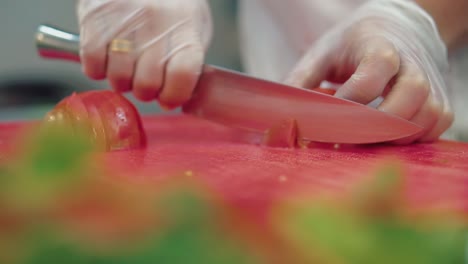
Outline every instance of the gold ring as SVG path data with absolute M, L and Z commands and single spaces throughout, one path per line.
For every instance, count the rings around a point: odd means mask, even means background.
M 132 42 L 128 40 L 122 39 L 115 39 L 111 42 L 110 49 L 111 51 L 116 52 L 122 52 L 126 53 L 132 51 L 133 47 Z

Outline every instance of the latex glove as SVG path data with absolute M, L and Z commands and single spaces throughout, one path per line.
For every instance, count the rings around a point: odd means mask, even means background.
M 385 99 L 379 104 L 378 109 L 391 113 L 416 123 L 425 128 L 423 132 L 413 137 L 395 142 L 403 144 L 417 141 L 434 141 L 453 123 L 453 115 L 447 95 L 447 86 L 444 80 L 444 74 L 448 67 L 447 50 L 440 37 L 432 18 L 423 10 L 411 1 L 397 0 L 368 1 L 349 18 L 332 29 L 310 48 L 289 75 L 286 82 L 291 85 L 310 88 L 318 87 L 324 81 L 340 84 L 335 96 L 368 105 L 380 97 Z
M 98 80 L 108 78 L 111 85 L 116 91 L 125 92 L 132 90 L 136 98 L 144 101 L 159 100 L 160 104 L 168 108 L 173 108 L 181 105 L 190 98 L 201 71 L 205 53 L 211 39 L 212 31 L 212 22 L 208 3 L 204 0 L 77 0 L 77 13 L 79 22 L 81 39 L 81 49 L 80 54 L 84 73 L 91 78 Z M 121 39 L 130 41 L 132 50 L 128 52 L 113 51 L 109 48 L 114 39 Z M 124 43 L 123 47 L 129 47 Z

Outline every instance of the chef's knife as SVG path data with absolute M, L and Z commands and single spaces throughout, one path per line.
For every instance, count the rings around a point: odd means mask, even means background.
M 193 96 L 182 108 L 183 112 L 229 126 L 263 133 L 271 127 L 285 119 L 296 119 L 301 137 L 305 140 L 330 143 L 361 144 L 385 142 L 399 139 L 414 135 L 422 131 L 422 127 L 396 116 L 376 110 L 371 107 L 310 90 L 285 85 L 249 76 L 245 74 L 215 66 L 205 64 Z M 39 55 L 45 58 L 58 59 L 80 62 L 79 51 L 80 36 L 49 25 L 40 25 L 36 35 L 36 43 Z

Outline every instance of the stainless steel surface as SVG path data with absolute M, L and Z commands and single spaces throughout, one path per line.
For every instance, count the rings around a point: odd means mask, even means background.
M 309 90 L 293 87 L 256 78 L 234 71 L 211 65 L 205 65 L 193 97 L 183 108 L 184 112 L 203 118 L 231 126 L 262 132 L 284 119 L 294 117 L 298 123 L 301 137 L 307 140 L 325 142 L 358 144 L 383 142 L 410 136 L 420 132 L 422 128 L 412 123 L 395 116 L 390 115 L 364 105 Z M 36 46 L 41 57 L 79 62 L 79 36 L 51 26 L 41 25 L 36 35 Z
M 421 127 L 399 117 L 385 113 L 361 104 L 310 90 L 288 86 L 280 83 L 254 78 L 245 74 L 206 64 L 198 82 L 196 90 L 192 97 L 183 107 L 183 111 L 212 121 L 247 130 L 263 132 L 285 120 L 294 119 L 297 124 L 299 137 L 304 140 L 329 143 L 359 144 L 376 143 L 390 141 L 413 135 L 422 131 Z
M 79 60 L 79 36 L 75 34 L 69 33 L 61 29 L 44 24 L 39 26 L 37 30 L 36 37 L 36 46 L 40 55 L 44 57 L 53 58 L 55 55 L 58 58 L 68 57 L 73 60 Z

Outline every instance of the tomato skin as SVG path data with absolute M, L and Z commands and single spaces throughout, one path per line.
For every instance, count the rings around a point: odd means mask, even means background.
M 146 137 L 140 116 L 136 108 L 130 101 L 120 94 L 116 92 L 108 90 L 94 90 L 80 93 L 74 93 L 60 101 L 46 116 L 43 121 L 47 124 L 52 124 L 72 128 L 76 133 L 78 129 L 84 129 L 91 140 L 101 148 L 108 151 L 144 147 L 146 144 Z
M 311 90 L 313 91 L 326 94 L 331 95 L 333 95 L 331 96 L 335 95 L 336 91 L 332 89 L 319 88 L 315 88 Z

